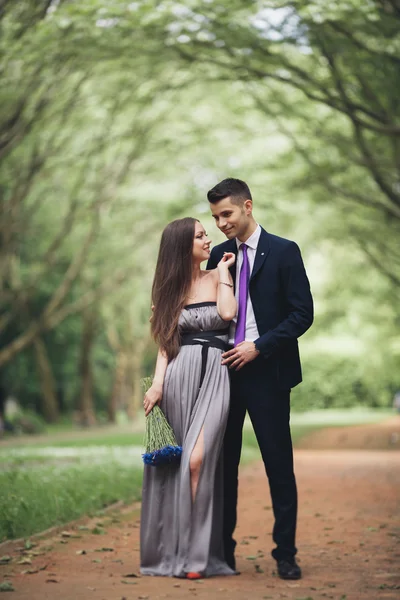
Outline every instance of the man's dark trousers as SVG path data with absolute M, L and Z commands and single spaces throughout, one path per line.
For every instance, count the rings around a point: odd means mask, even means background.
M 231 405 L 224 442 L 224 539 L 225 555 L 228 562 L 232 562 L 236 543 L 232 537 L 236 524 L 238 481 L 238 470 L 242 441 L 242 431 L 246 410 L 249 414 L 261 452 L 269 482 L 275 521 L 273 532 L 273 539 L 277 546 L 271 553 L 276 560 L 292 558 L 296 554 L 295 539 L 297 512 L 297 490 L 293 467 L 293 455 L 289 421 L 290 417 L 290 390 L 281 390 L 272 376 L 267 362 L 261 355 L 238 371 L 231 370 Z

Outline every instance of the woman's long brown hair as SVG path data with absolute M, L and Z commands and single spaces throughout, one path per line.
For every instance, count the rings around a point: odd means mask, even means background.
M 154 311 L 151 323 L 151 330 L 152 336 L 171 361 L 179 352 L 179 343 L 178 320 L 191 286 L 193 270 L 192 253 L 196 219 L 189 217 L 175 220 L 168 224 L 163 231 L 161 239 L 156 269 L 152 289 L 152 302 L 154 306 Z

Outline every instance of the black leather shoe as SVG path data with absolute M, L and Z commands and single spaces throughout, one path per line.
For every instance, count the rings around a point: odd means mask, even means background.
M 299 580 L 302 576 L 301 568 L 299 566 L 296 562 L 294 558 L 292 559 L 285 559 L 277 561 L 278 574 L 281 579 L 288 580 Z

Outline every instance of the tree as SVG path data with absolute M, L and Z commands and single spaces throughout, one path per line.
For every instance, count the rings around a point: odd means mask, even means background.
M 206 3 L 193 2 L 179 10 L 172 6 L 166 43 L 174 48 L 185 63 L 197 68 L 200 75 L 214 81 L 234 82 L 235 93 L 248 95 L 268 119 L 274 119 L 278 127 L 291 142 L 289 151 L 302 166 L 301 182 L 312 191 L 316 200 L 340 203 L 348 210 L 351 205 L 361 207 L 366 226 L 352 229 L 370 260 L 399 287 L 400 283 L 400 257 L 397 242 L 400 232 L 400 120 L 398 97 L 400 86 L 400 11 L 397 1 L 384 0 L 366 3 L 356 0 L 325 3 L 318 0 L 271 1 L 260 4 L 237 0 L 233 2 Z M 380 224 L 374 230 L 373 221 Z
M 2 99 L 4 108 L 0 124 L 1 156 L 0 184 L 3 194 L 1 206 L 0 307 L 0 332 L 4 334 L 0 354 L 0 368 L 36 340 L 42 333 L 55 327 L 67 316 L 86 309 L 88 305 L 123 283 L 132 266 L 121 231 L 115 253 L 103 252 L 101 235 L 109 235 L 123 205 L 115 195 L 128 179 L 132 182 L 137 163 L 153 142 L 151 135 L 168 109 L 164 97 L 158 102 L 159 95 L 168 89 L 164 78 L 148 80 L 148 63 L 140 57 L 132 57 L 129 66 L 135 70 L 127 76 L 125 60 L 114 71 L 104 64 L 97 64 L 95 55 L 83 65 L 76 61 L 75 30 L 64 35 L 61 54 L 69 59 L 60 64 L 60 54 L 51 54 L 63 23 L 52 16 L 62 5 L 48 2 L 35 6 L 26 1 L 19 6 L 3 4 L 2 21 L 5 55 L 3 66 L 4 80 L 10 84 Z M 81 274 L 97 268 L 97 275 L 90 290 L 81 284 Z M 23 330 L 16 324 L 21 311 L 27 313 L 33 315 Z M 12 76 L 19 51 L 23 73 L 19 79 Z M 52 286 L 36 303 L 37 291 L 53 278 Z M 79 5 L 71 5 L 70 16 L 80 17 Z M 55 188 L 58 194 L 59 211 L 54 211 L 53 196 Z M 46 35 L 47 53 L 41 51 L 42 37 Z M 38 244 L 35 238 L 40 230 L 41 238 Z M 91 34 L 97 40 L 99 30 Z M 115 261 L 122 265 L 116 270 Z M 131 211 L 131 218 L 138 217 Z

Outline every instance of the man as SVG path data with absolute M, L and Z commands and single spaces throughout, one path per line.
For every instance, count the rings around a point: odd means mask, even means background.
M 269 482 L 275 520 L 272 537 L 276 545 L 271 554 L 277 561 L 278 575 L 284 579 L 300 579 L 301 571 L 295 559 L 296 552 L 295 541 L 297 510 L 297 495 L 289 420 L 290 416 L 290 390 L 302 380 L 297 340 L 313 323 L 313 303 L 309 284 L 298 246 L 293 242 L 268 233 L 254 220 L 252 213 L 253 203 L 250 191 L 246 183 L 238 179 L 225 179 L 209 191 L 207 195 L 216 225 L 229 239 L 212 250 L 207 268 L 211 269 L 216 267 L 224 252 L 234 252 L 237 256 L 236 263 L 231 269 L 238 306 L 238 315 L 231 324 L 230 341 L 232 348 L 223 354 L 223 363 L 229 366 L 231 374 L 231 406 L 224 442 L 224 545 L 226 562 L 235 570 L 235 542 L 233 535 L 236 524 L 238 473 L 242 441 L 242 431 L 246 410 L 249 414 L 261 452 Z

